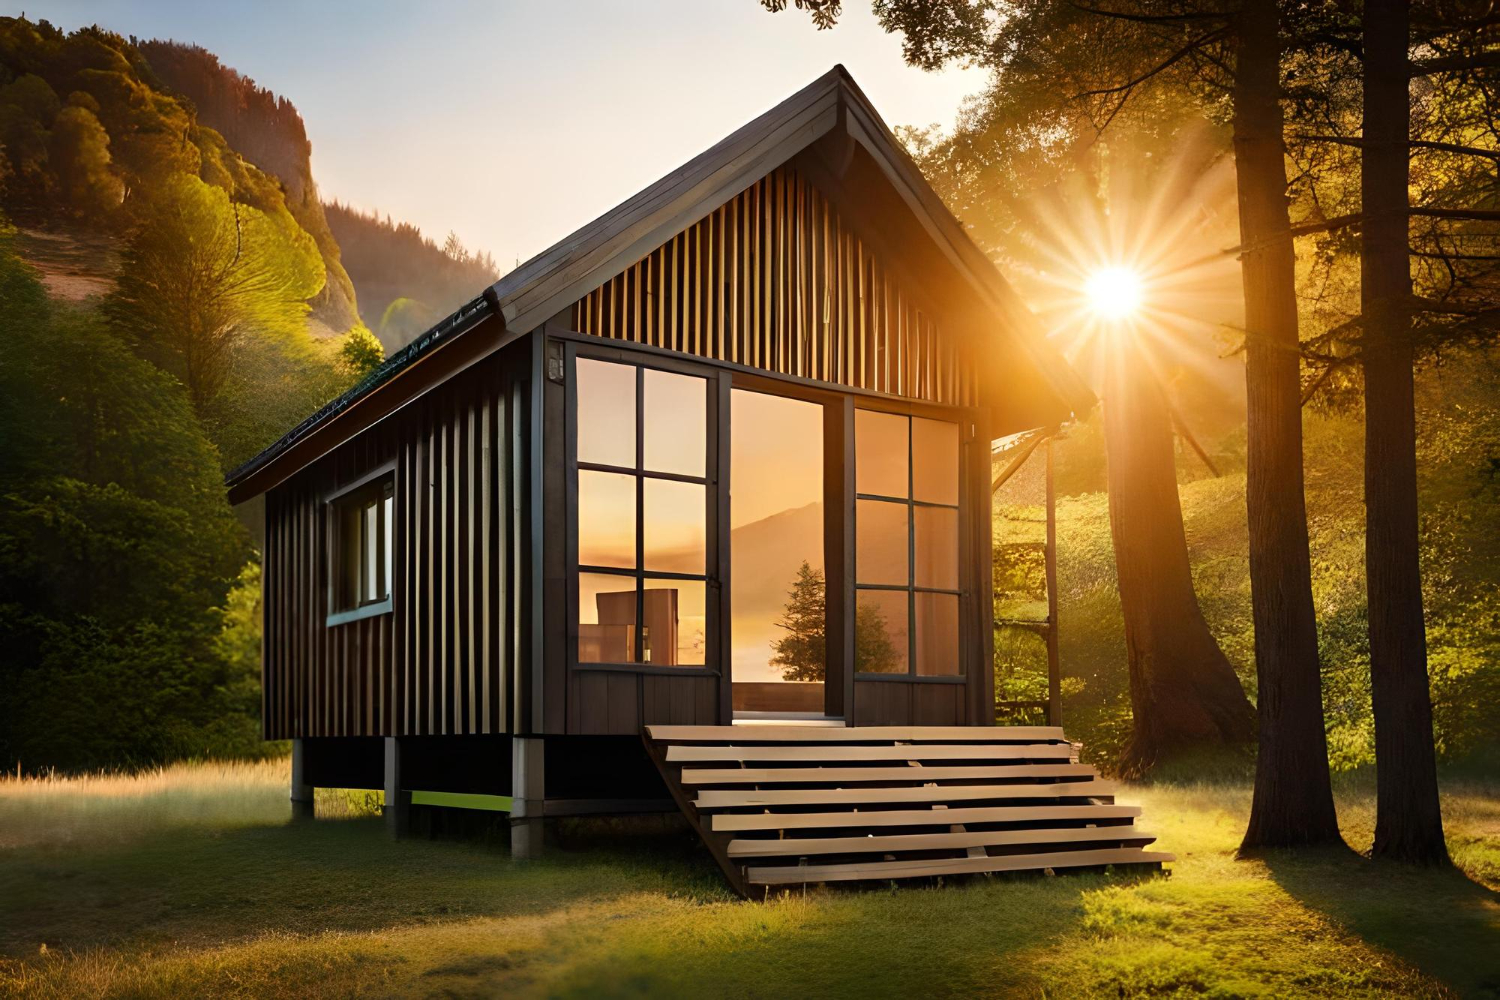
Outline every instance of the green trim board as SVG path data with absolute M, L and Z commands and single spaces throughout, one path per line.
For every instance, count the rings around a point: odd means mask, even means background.
M 412 804 L 511 813 L 513 806 L 512 797 L 496 795 L 426 791 L 412 791 Z

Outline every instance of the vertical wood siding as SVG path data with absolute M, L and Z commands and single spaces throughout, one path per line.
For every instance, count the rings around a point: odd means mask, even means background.
M 820 381 L 945 404 L 975 405 L 978 367 L 958 339 L 944 333 L 882 259 L 878 258 L 817 189 L 791 168 L 781 167 L 573 305 L 572 322 L 578 332 L 634 342 Z
M 517 519 L 513 516 L 518 467 L 524 462 L 524 411 L 514 362 L 504 352 L 458 376 L 279 485 L 267 495 L 264 564 L 264 728 L 266 738 L 504 733 L 510 730 L 520 616 L 516 607 Z M 325 497 L 390 461 L 395 463 L 393 611 L 328 627 L 329 526 Z

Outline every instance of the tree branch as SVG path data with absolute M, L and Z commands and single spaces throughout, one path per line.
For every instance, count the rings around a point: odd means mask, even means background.
M 1071 1 L 1069 5 L 1080 11 L 1100 16 L 1122 20 L 1146 23 L 1172 23 L 1196 21 L 1228 21 L 1231 15 L 1219 12 L 1206 12 L 1175 14 L 1149 15 L 1103 9 Z
M 1418 250 L 1413 248 L 1408 251 L 1413 255 L 1420 258 L 1437 259 L 1448 261 L 1454 260 L 1475 261 L 1500 261 L 1500 255 L 1453 253 L 1426 251 Z
M 1300 36 L 1298 40 L 1304 43 L 1313 44 L 1322 44 L 1346 53 L 1358 60 L 1362 61 L 1364 57 L 1362 44 L 1358 40 L 1338 35 L 1328 31 L 1322 31 Z
M 1430 75 L 1437 73 L 1456 72 L 1472 69 L 1491 68 L 1500 67 L 1500 50 L 1460 56 L 1447 56 L 1411 62 L 1409 66 L 1409 74 L 1414 77 Z
M 1197 48 L 1226 34 L 1227 28 L 1217 28 L 1199 36 L 1179 49 L 1165 60 L 1135 79 L 1116 87 L 1084 91 L 1074 97 L 1104 96 L 1126 92 L 1164 71 L 1187 56 Z
M 1304 407 L 1310 402 L 1317 392 L 1330 378 L 1337 371 L 1357 362 L 1358 356 L 1340 358 L 1327 362 L 1322 371 L 1304 390 L 1299 405 Z
M 1409 140 L 1407 145 L 1412 148 L 1428 149 L 1487 158 L 1500 161 L 1500 151 L 1451 143 L 1426 140 Z M 1364 138 L 1315 134 L 1288 135 L 1289 139 L 1312 142 L 1323 142 L 1362 148 L 1365 144 Z
M 1408 211 L 1411 215 L 1435 218 L 1476 221 L 1500 221 L 1500 210 L 1449 208 L 1422 206 L 1411 206 Z
M 1334 217 L 1320 222 L 1312 222 L 1291 226 L 1286 233 L 1293 238 L 1328 231 L 1349 226 L 1358 225 L 1363 219 L 1362 213 L 1353 213 Z M 1241 254 L 1274 244 L 1279 237 L 1274 235 L 1256 244 L 1243 244 L 1224 249 L 1223 254 Z

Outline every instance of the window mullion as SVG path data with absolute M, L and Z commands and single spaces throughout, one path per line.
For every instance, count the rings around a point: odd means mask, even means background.
M 906 422 L 908 434 L 907 463 L 908 479 L 906 500 L 908 520 L 908 585 L 907 589 L 908 611 L 908 675 L 914 677 L 917 673 L 917 647 L 916 636 L 917 626 L 915 600 L 915 515 L 914 492 L 914 457 L 912 452 L 913 430 L 913 421 L 909 416 Z
M 636 490 L 635 559 L 635 633 L 633 645 L 635 662 L 644 662 L 644 494 L 644 369 L 636 365 L 635 420 L 635 486 Z

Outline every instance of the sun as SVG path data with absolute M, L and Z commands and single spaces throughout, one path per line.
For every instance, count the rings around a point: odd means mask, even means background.
M 1143 298 L 1143 283 L 1139 274 L 1126 267 L 1107 267 L 1095 271 L 1088 276 L 1084 286 L 1084 290 L 1092 310 L 1101 317 L 1116 320 L 1128 319 L 1136 314 L 1141 307 Z

